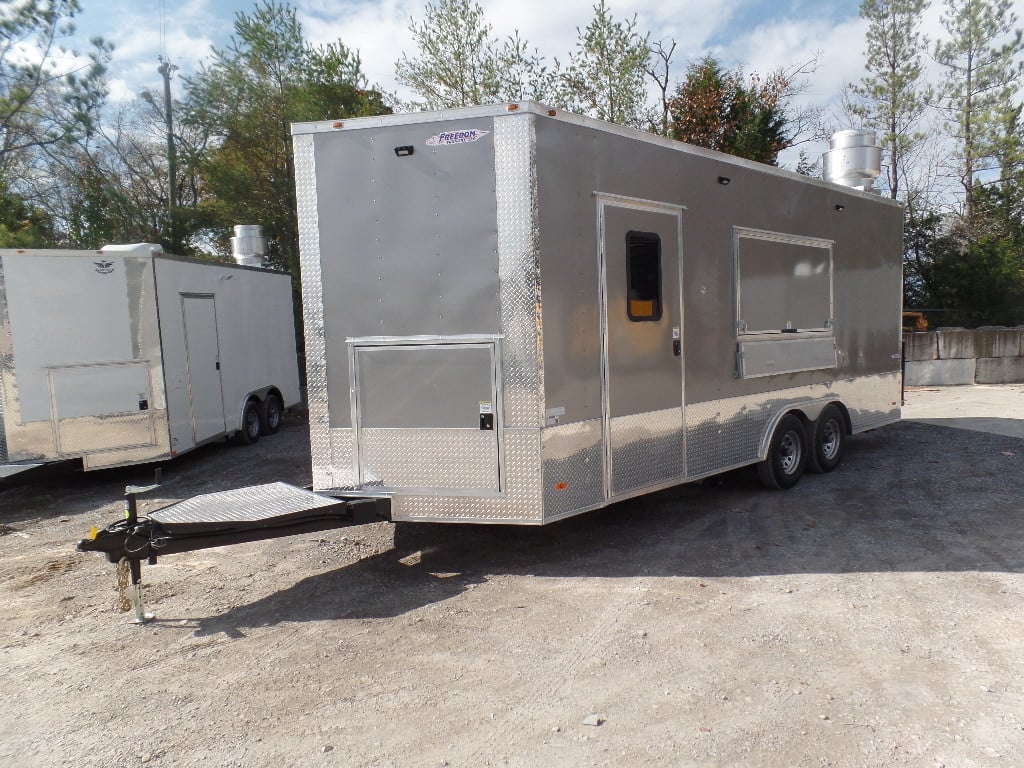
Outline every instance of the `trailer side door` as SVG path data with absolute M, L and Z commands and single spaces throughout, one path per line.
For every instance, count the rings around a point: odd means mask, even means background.
M 598 195 L 601 273 L 606 498 L 611 499 L 681 481 L 684 477 L 683 380 L 681 282 L 681 208 L 652 202 Z
M 182 293 L 181 297 L 184 327 L 187 381 L 193 433 L 196 443 L 224 433 L 226 427 L 220 364 L 220 355 L 215 300 L 214 295 Z

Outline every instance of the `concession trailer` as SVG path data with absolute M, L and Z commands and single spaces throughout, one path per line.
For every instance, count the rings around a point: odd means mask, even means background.
M 77 460 L 86 470 L 167 459 L 231 434 L 246 443 L 277 430 L 283 409 L 300 402 L 290 276 L 257 267 L 190 259 L 165 254 L 159 245 L 139 244 L 127 246 L 107 246 L 97 251 L 65 250 L 0 250 L 0 479 L 55 461 Z
M 756 463 L 766 485 L 788 488 L 806 467 L 826 471 L 839 463 L 845 436 L 899 420 L 903 213 L 900 205 L 868 192 L 879 150 L 865 130 L 836 135 L 825 166 L 845 187 L 530 102 L 438 112 L 294 125 L 314 491 L 389 497 L 392 520 L 543 524 L 651 491 Z
M 786 489 L 806 470 L 829 471 L 840 463 L 847 436 L 898 420 L 901 385 L 902 208 L 870 191 L 881 153 L 869 131 L 837 133 L 824 163 L 829 182 L 523 101 L 451 111 L 293 124 L 313 491 L 277 484 L 199 496 L 137 519 L 135 512 L 79 545 L 131 563 L 136 584 L 140 559 L 186 550 L 386 519 L 417 522 L 544 524 L 652 491 L 755 464 L 765 485 Z

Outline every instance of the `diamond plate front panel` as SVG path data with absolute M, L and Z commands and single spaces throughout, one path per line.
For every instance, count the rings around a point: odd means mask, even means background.
M 543 374 L 539 351 L 542 347 L 540 269 L 535 150 L 534 116 L 523 114 L 494 120 L 494 131 L 501 325 L 505 337 L 503 345 L 503 378 L 506 427 L 538 427 L 544 423 Z
M 499 491 L 499 462 L 497 444 L 493 431 L 458 429 L 383 429 L 365 428 L 360 430 L 359 456 L 362 467 L 362 487 L 431 489 L 436 491 L 455 490 Z
M 329 418 L 323 308 L 323 295 L 314 147 L 314 135 L 296 135 L 294 139 L 294 148 L 301 279 L 306 353 L 307 387 L 311 456 L 315 488 L 334 487 L 319 483 L 331 476 L 332 458 Z
M 505 491 L 500 497 L 466 496 L 397 496 L 392 499 L 392 517 L 396 520 L 471 522 L 493 522 L 535 524 L 543 522 L 540 461 L 541 429 L 506 429 L 503 435 L 506 464 Z
M 681 409 L 676 408 L 612 418 L 610 422 L 612 439 L 611 452 L 612 495 L 616 496 L 647 487 L 651 487 L 675 480 L 682 480 L 684 476 L 683 457 L 683 421 Z
M 152 411 L 144 414 L 133 413 L 96 417 L 83 417 L 59 420 L 57 424 L 59 453 L 72 455 L 94 451 L 135 448 L 156 445 L 156 439 Z

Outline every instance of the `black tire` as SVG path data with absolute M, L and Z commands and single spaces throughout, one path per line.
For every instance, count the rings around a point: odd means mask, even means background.
M 261 423 L 260 406 L 256 401 L 250 400 L 246 404 L 243 410 L 240 430 L 236 431 L 234 436 L 235 442 L 241 445 L 246 445 L 254 443 L 258 441 L 261 433 Z
M 818 418 L 810 425 L 809 432 L 808 469 L 817 473 L 829 472 L 838 467 L 842 460 L 846 443 L 846 425 L 845 420 L 839 408 L 830 404 L 821 413 Z
M 283 408 L 281 400 L 276 394 L 269 394 L 264 401 L 260 409 L 260 431 L 263 436 L 275 434 L 279 430 L 283 413 Z
M 764 486 L 773 489 L 787 489 L 795 485 L 802 475 L 807 463 L 807 430 L 803 421 L 795 414 L 786 414 L 778 424 L 773 434 L 766 459 L 757 465 L 759 478 Z

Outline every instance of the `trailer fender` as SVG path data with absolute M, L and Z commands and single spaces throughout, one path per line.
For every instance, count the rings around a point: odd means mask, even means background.
M 846 422 L 847 434 L 850 434 L 850 419 L 847 409 L 841 402 L 826 398 L 816 400 L 795 402 L 784 405 L 776 411 L 768 422 L 762 435 L 758 451 L 758 460 L 762 461 L 767 458 L 771 440 L 780 421 L 789 413 L 795 413 L 808 425 L 817 419 L 826 406 L 834 403 L 841 411 Z

